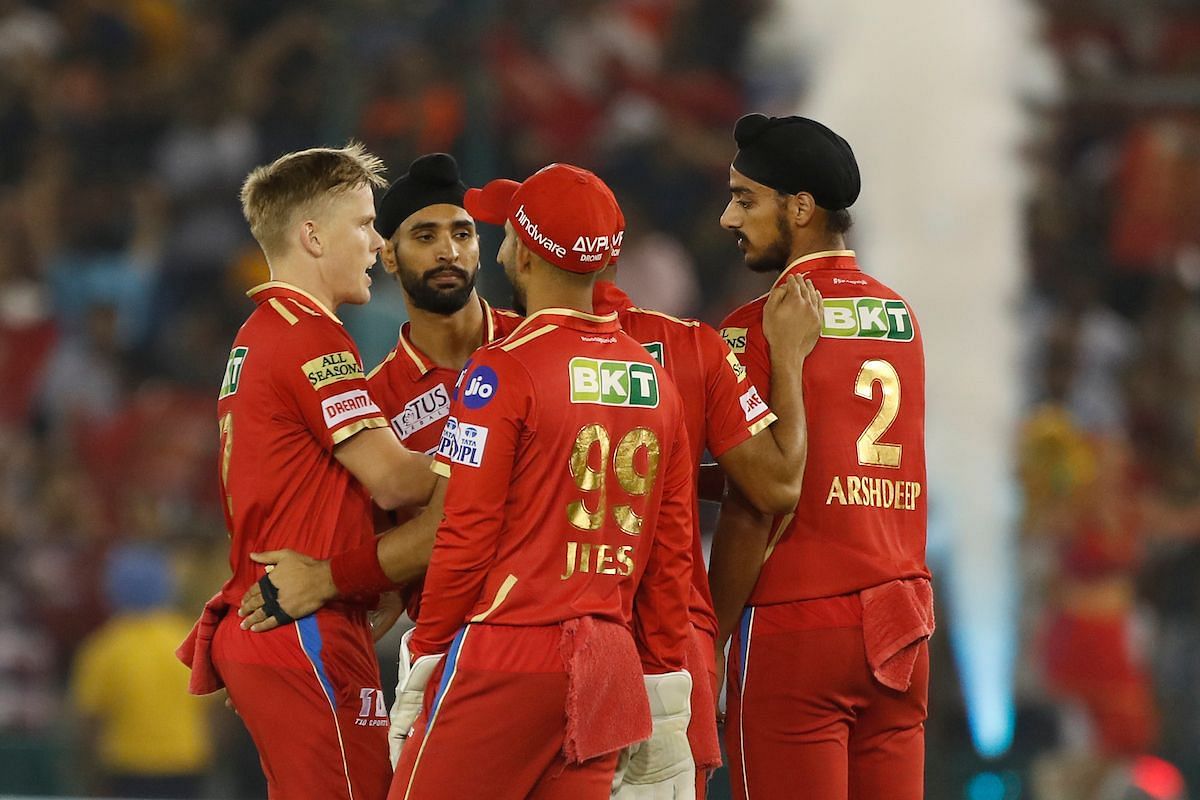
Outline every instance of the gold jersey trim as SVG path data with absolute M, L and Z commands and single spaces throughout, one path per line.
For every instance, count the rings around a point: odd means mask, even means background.
M 382 417 L 378 416 L 360 420 L 350 425 L 339 429 L 332 434 L 332 441 L 334 445 L 337 445 L 363 430 L 389 426 L 388 421 Z
M 294 326 L 299 322 L 299 318 L 285 307 L 277 298 L 269 298 L 268 303 L 290 326 Z
M 751 436 L 755 435 L 765 429 L 777 420 L 777 416 L 772 412 L 768 412 L 766 415 L 756 422 L 748 427 L 749 432 Z
M 308 292 L 292 284 L 274 279 L 251 288 L 246 294 L 252 298 L 257 294 L 265 290 L 272 288 L 283 288 L 296 293 L 306 298 L 316 305 L 318 309 L 340 325 L 342 322 L 334 313 L 319 300 Z
M 629 308 L 630 311 L 663 318 L 672 322 L 688 327 L 698 327 L 702 324 L 697 320 L 690 320 L 679 318 L 663 312 L 643 308 L 634 306 Z
M 556 325 L 548 324 L 540 328 L 517 338 L 511 340 L 500 346 L 502 350 L 508 352 L 533 340 L 556 329 Z
M 792 270 L 799 265 L 805 263 L 818 259 L 834 257 L 856 257 L 855 251 L 846 249 L 848 250 L 838 250 L 822 251 L 808 254 L 797 259 L 789 264 L 776 280 L 773 284 L 773 288 L 778 287 L 792 274 Z
M 573 309 L 551 307 L 540 310 L 529 316 L 514 330 L 512 335 L 515 335 L 540 316 L 547 315 L 566 316 L 596 323 L 614 322 L 618 316 L 616 310 L 605 315 L 598 315 Z
M 518 581 L 517 577 L 513 574 L 509 574 L 499 588 L 489 608 L 483 612 L 472 617 L 469 622 L 476 623 L 485 621 L 506 599 L 512 589 Z
M 367 373 L 366 378 L 368 381 L 374 377 L 384 366 L 395 358 L 397 352 L 394 348 L 380 363 Z

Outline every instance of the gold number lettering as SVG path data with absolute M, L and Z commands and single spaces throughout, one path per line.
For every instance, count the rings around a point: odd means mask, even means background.
M 228 412 L 220 418 L 219 423 L 221 451 L 221 481 L 222 491 L 225 496 L 230 517 L 233 518 L 233 499 L 228 487 L 228 479 L 233 443 L 233 421 L 232 412 Z
M 858 461 L 862 465 L 899 468 L 902 454 L 902 445 L 882 443 L 878 440 L 885 434 L 897 417 L 901 400 L 901 385 L 897 370 L 886 360 L 874 359 L 864 362 L 858 374 L 855 385 L 855 395 L 870 400 L 875 400 L 874 386 L 877 382 L 881 388 L 881 404 L 875 416 L 857 440 Z
M 570 471 L 578 488 L 583 492 L 598 492 L 597 509 L 590 512 L 582 499 L 570 503 L 567 508 L 567 514 L 570 524 L 582 530 L 596 530 L 602 527 L 605 513 L 606 491 L 606 467 L 610 450 L 610 437 L 608 431 L 600 424 L 590 424 L 581 429 L 574 443 L 570 459 Z M 594 469 L 588 464 L 593 445 L 599 445 L 599 470 Z
M 639 427 L 628 432 L 620 441 L 614 455 L 614 470 L 621 488 L 628 494 L 640 497 L 649 492 L 653 485 L 657 475 L 660 456 L 660 448 L 658 440 L 653 431 L 647 428 Z M 614 507 L 614 517 L 622 531 L 631 535 L 640 535 L 643 520 L 630 505 L 619 505 Z M 638 450 L 643 448 L 646 450 L 647 468 L 645 474 L 639 473 L 635 465 L 635 457 Z
M 607 466 L 611 449 L 611 436 L 604 426 L 593 423 L 581 429 L 573 445 L 570 460 L 570 472 L 580 492 L 595 492 L 597 497 L 595 510 L 589 510 L 583 498 L 572 502 L 566 508 L 567 518 L 571 525 L 582 530 L 599 530 L 604 522 L 607 498 Z M 659 441 L 653 431 L 640 426 L 630 431 L 621 438 L 613 455 L 613 471 L 622 490 L 631 496 L 640 497 L 650 492 L 656 479 L 661 453 Z M 643 519 L 628 503 L 613 508 L 613 516 L 621 530 L 630 535 L 640 535 Z M 635 463 L 638 450 L 644 450 L 646 455 L 646 472 L 639 471 Z M 594 446 L 598 446 L 600 469 L 594 469 L 589 463 Z

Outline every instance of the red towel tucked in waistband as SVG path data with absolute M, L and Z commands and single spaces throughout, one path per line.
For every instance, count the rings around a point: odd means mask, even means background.
M 906 692 L 911 684 L 911 676 L 921 643 L 931 636 L 935 628 L 932 586 L 928 579 L 893 580 L 860 592 L 863 618 L 863 633 L 867 659 L 876 679 L 887 688 Z
M 642 674 L 641 664 L 632 636 L 626 628 L 617 624 L 584 617 L 564 622 L 560 650 L 568 674 L 567 726 L 563 752 L 569 762 L 579 763 L 650 738 L 652 730 L 649 706 Z
M 693 687 L 692 717 L 687 732 L 688 738 L 697 769 L 715 769 L 722 764 L 716 717 L 716 704 L 711 673 L 715 658 L 711 635 L 692 626 L 685 654 L 685 669 L 692 675 Z M 707 638 L 709 645 L 705 647 L 701 637 Z
M 191 694 L 200 695 L 210 694 L 224 688 L 224 684 L 215 670 L 211 655 L 212 640 L 221 621 L 231 608 L 219 592 L 206 603 L 200 617 L 187 637 L 175 652 L 176 657 L 191 669 L 188 689 Z

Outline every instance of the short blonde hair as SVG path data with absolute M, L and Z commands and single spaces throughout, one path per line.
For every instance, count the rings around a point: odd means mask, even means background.
M 282 251 L 286 243 L 286 231 L 299 211 L 309 211 L 313 205 L 325 201 L 332 195 L 366 185 L 377 187 L 386 186 L 383 162 L 357 142 L 349 142 L 345 148 L 313 148 L 284 155 L 268 165 L 257 167 L 246 178 L 240 193 L 243 212 L 253 235 L 268 256 Z

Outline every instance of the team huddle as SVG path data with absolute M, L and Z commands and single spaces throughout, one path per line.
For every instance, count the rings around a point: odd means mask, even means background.
M 771 292 L 731 313 L 720 329 L 638 307 L 615 284 L 626 223 L 617 198 L 596 174 L 553 163 L 521 182 L 502 179 L 468 189 L 448 154 L 422 155 L 389 187 L 380 161 L 356 145 L 291 153 L 250 173 L 241 192 L 244 214 L 270 265 L 271 281 L 248 292 L 256 307 L 234 341 L 219 394 L 220 476 L 233 573 L 179 650 L 197 694 L 225 689 L 257 746 L 272 798 L 625 798 L 704 798 L 709 775 L 723 762 L 718 700 L 725 687 L 724 749 L 736 798 L 913 799 L 922 797 L 932 591 L 925 561 L 924 361 L 917 319 L 903 298 L 861 270 L 844 240 L 861 179 L 849 144 L 809 118 L 751 115 L 737 121 L 728 204 L 719 223 L 733 234 L 750 270 L 779 275 Z M 335 311 L 342 303 L 365 304 L 377 260 L 401 283 L 409 317 L 392 352 L 369 373 Z M 504 228 L 497 259 L 513 287 L 513 310 L 494 309 L 476 293 L 480 223 Z M 416 623 L 401 639 L 395 702 L 387 708 L 372 644 L 403 611 Z M 698 499 L 722 502 L 707 569 L 699 527 Z

